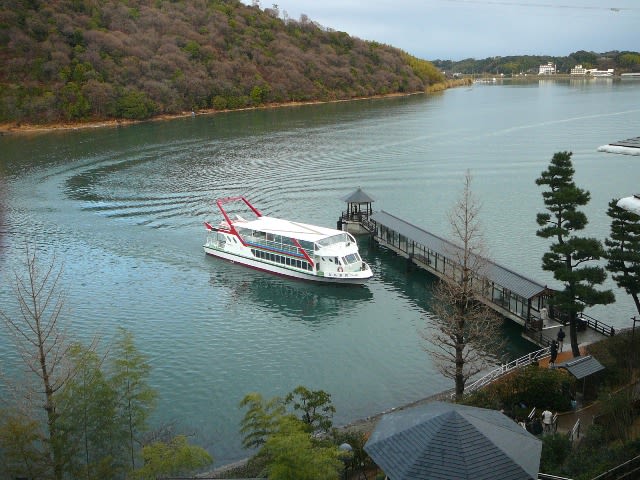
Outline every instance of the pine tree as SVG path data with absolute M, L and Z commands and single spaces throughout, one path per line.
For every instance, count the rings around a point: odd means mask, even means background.
M 590 199 L 590 192 L 577 187 L 573 180 L 574 171 L 571 159 L 572 153 L 566 151 L 555 153 L 547 170 L 543 171 L 535 184 L 548 188 L 542 194 L 545 206 L 550 213 L 537 213 L 537 223 L 542 227 L 536 232 L 539 237 L 556 239 L 542 258 L 542 269 L 553 272 L 554 278 L 563 284 L 564 289 L 557 292 L 550 300 L 551 305 L 558 311 L 569 316 L 571 346 L 574 357 L 580 356 L 577 339 L 577 316 L 587 307 L 599 304 L 608 304 L 614 302 L 614 296 L 611 290 L 597 291 L 595 286 L 603 283 L 607 276 L 604 268 L 588 264 L 588 262 L 597 261 L 605 255 L 601 242 L 594 238 L 578 237 L 573 233 L 584 229 L 588 222 L 586 215 L 577 208 L 587 204 Z
M 607 247 L 606 256 L 608 260 L 606 268 L 611 274 L 613 279 L 619 287 L 625 290 L 633 299 L 638 313 L 640 313 L 640 302 L 639 298 L 640 290 L 640 215 L 625 210 L 617 206 L 618 200 L 614 199 L 609 204 L 607 214 L 611 218 L 610 237 L 604 240 Z

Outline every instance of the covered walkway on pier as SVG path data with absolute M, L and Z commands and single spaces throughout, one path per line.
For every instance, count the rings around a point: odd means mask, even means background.
M 545 327 L 540 312 L 546 306 L 553 291 L 544 285 L 489 260 L 484 260 L 483 278 L 477 278 L 478 299 L 502 315 L 513 320 L 529 329 L 539 330 Z M 384 211 L 380 211 L 372 214 L 374 240 L 380 244 L 403 256 L 422 268 L 441 278 L 453 278 L 460 269 L 457 254 L 462 249 L 451 242 Z

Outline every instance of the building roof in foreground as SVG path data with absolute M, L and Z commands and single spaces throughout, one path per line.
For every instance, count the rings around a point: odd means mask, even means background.
M 640 155 L 640 137 L 636 137 L 628 139 L 619 141 L 612 142 L 606 145 L 600 146 L 597 150 L 601 152 L 614 153 L 620 154 L 635 155 Z
M 483 480 L 521 480 L 537 478 L 542 446 L 542 442 L 511 419 L 498 411 L 442 402 L 433 402 L 383 415 L 365 446 L 365 450 L 388 477 L 394 480 L 425 479 L 434 480 L 466 479 Z

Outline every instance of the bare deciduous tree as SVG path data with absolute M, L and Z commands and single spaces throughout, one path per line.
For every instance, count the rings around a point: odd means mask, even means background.
M 503 320 L 494 312 L 476 299 L 476 294 L 480 292 L 486 277 L 485 273 L 486 265 L 485 246 L 479 220 L 480 204 L 471 192 L 471 173 L 466 171 L 463 193 L 454 206 L 449 216 L 454 242 L 459 243 L 459 247 L 452 246 L 447 253 L 453 264 L 445 278 L 440 279 L 434 288 L 433 315 L 427 316 L 427 327 L 421 334 L 426 341 L 425 350 L 430 353 L 439 371 L 446 377 L 454 380 L 456 399 L 463 395 L 466 382 L 472 377 L 485 369 L 495 361 L 495 353 L 503 344 L 500 328 Z
M 37 260 L 36 250 L 26 247 L 25 254 L 26 274 L 22 276 L 15 272 L 15 295 L 18 305 L 18 311 L 15 318 L 0 310 L 0 315 L 13 338 L 17 351 L 28 369 L 39 380 L 35 390 L 27 392 L 28 397 L 45 398 L 41 404 L 46 414 L 48 454 L 57 480 L 62 478 L 63 464 L 59 449 L 59 433 L 57 427 L 56 394 L 70 377 L 71 373 L 66 366 L 66 362 L 69 346 L 65 339 L 64 332 L 59 323 L 59 317 L 64 305 L 64 296 L 61 292 L 59 283 L 62 270 L 55 267 L 55 260 L 46 268 L 40 270 Z

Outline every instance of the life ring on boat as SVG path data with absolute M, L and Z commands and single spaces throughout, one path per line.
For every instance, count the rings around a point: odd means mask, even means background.
M 343 272 L 343 268 L 339 266 L 337 269 L 338 272 Z

